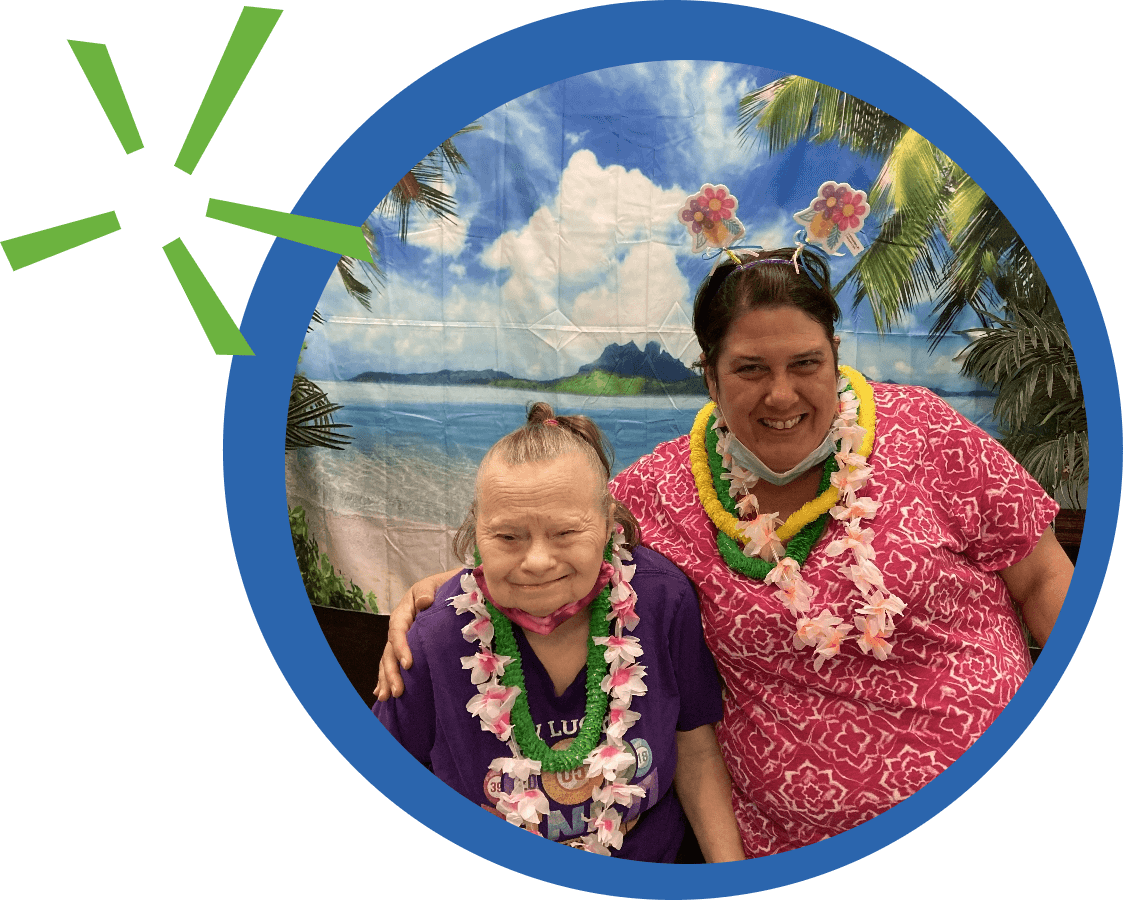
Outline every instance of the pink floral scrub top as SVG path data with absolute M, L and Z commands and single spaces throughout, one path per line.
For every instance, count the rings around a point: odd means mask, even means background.
M 1057 505 L 1003 447 L 924 388 L 873 384 L 877 418 L 871 477 L 861 493 L 882 503 L 871 522 L 876 560 L 889 590 L 907 603 L 892 637 L 893 652 L 884 662 L 862 652 L 856 640 L 846 640 L 839 654 L 814 671 L 812 650 L 795 650 L 792 639 L 793 613 L 783 607 L 773 587 L 731 572 L 717 550 L 714 527 L 701 506 L 690 468 L 688 435 L 661 445 L 614 478 L 611 492 L 640 519 L 644 543 L 673 560 L 697 586 L 706 638 L 725 683 L 724 720 L 716 727 L 734 787 L 734 805 L 747 855 L 779 853 L 824 839 L 868 820 L 918 790 L 958 758 L 997 717 L 1026 677 L 1030 661 L 1009 592 L 997 572 L 1027 557 L 1056 513 Z M 823 548 L 844 534 L 843 524 L 832 519 L 801 570 L 817 591 L 814 607 L 850 621 L 860 594 Z

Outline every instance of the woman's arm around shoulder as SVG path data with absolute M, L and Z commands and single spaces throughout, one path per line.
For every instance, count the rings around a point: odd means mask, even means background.
M 375 691 L 377 701 L 384 702 L 392 697 L 401 697 L 404 690 L 401 669 L 409 669 L 414 661 L 407 639 L 407 633 L 418 613 L 430 607 L 440 587 L 459 573 L 459 568 L 447 572 L 431 575 L 414 584 L 391 613 L 388 629 L 388 637 L 379 665 L 379 676 Z

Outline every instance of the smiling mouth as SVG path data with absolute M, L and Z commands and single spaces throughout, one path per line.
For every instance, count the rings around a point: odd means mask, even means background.
M 785 431 L 793 428 L 806 418 L 807 414 L 802 414 L 792 418 L 782 420 L 774 419 L 760 419 L 761 423 L 770 429 L 780 431 Z
M 569 576 L 562 576 L 555 579 L 540 583 L 529 584 L 525 583 L 511 583 L 514 587 L 522 589 L 539 589 L 549 587 L 557 584 Z

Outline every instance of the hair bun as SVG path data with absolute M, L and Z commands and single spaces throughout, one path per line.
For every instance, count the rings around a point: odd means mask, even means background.
M 544 425 L 551 421 L 554 425 L 558 424 L 556 415 L 551 406 L 547 403 L 539 401 L 530 405 L 527 412 L 527 425 Z

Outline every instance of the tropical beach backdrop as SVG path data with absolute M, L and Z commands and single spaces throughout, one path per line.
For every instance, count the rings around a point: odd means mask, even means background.
M 980 187 L 936 148 L 896 119 L 826 86 L 772 70 L 713 62 L 668 61 L 600 70 L 553 84 L 506 104 L 465 127 L 407 173 L 363 225 L 376 265 L 343 258 L 324 289 L 296 370 L 286 452 L 288 501 L 316 565 L 349 590 L 352 604 L 385 613 L 418 577 L 455 566 L 450 541 L 470 502 L 475 468 L 491 443 L 523 422 L 527 402 L 544 398 L 560 413 L 584 413 L 598 422 L 616 449 L 616 471 L 662 442 L 684 433 L 707 396 L 692 366 L 699 352 L 690 327 L 693 290 L 715 262 L 694 251 L 677 211 L 705 183 L 725 185 L 737 199 L 744 246 L 790 246 L 800 225 L 792 216 L 812 204 L 824 182 L 847 183 L 870 205 L 857 257 L 844 247 L 830 262 L 842 311 L 840 359 L 871 379 L 925 385 L 1008 445 L 1067 505 L 1078 505 L 1087 473 L 1086 424 L 1076 368 L 1056 303 L 1023 243 Z

